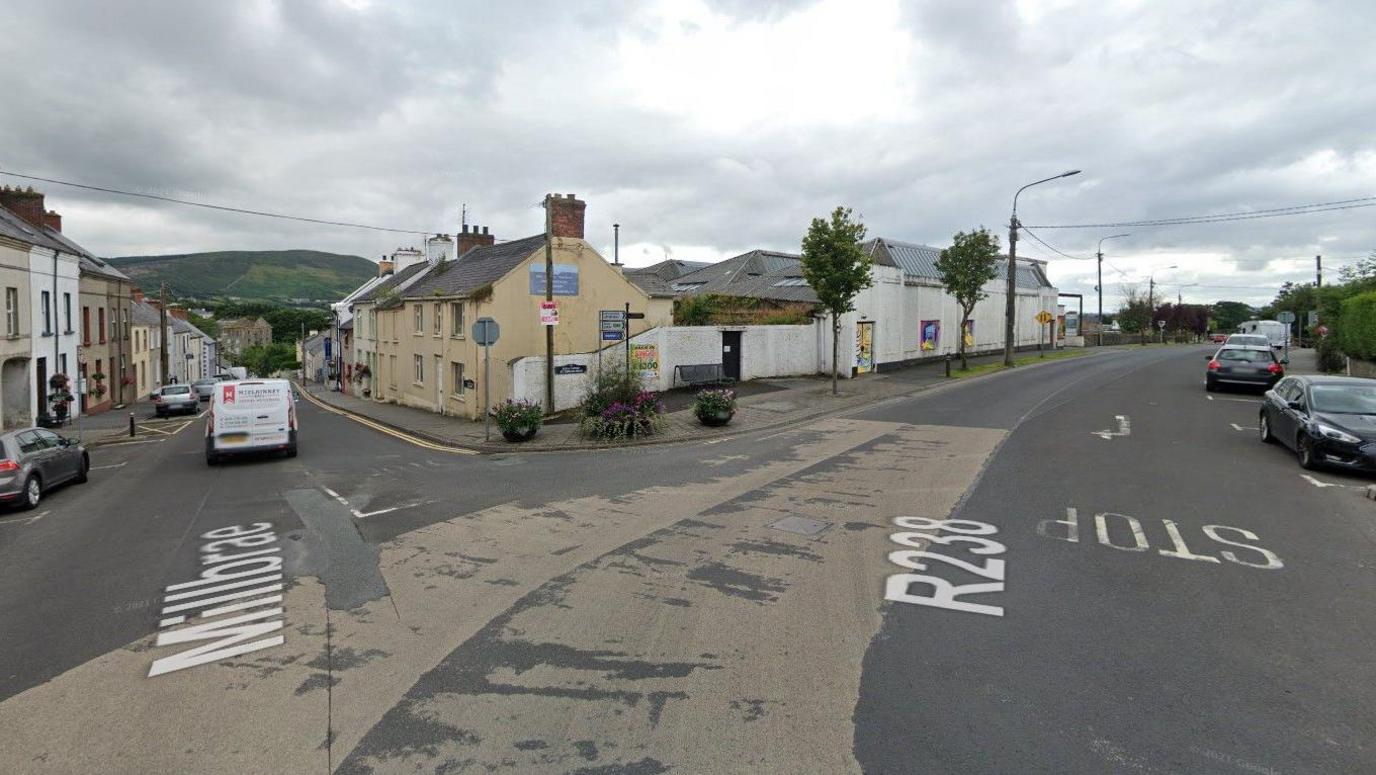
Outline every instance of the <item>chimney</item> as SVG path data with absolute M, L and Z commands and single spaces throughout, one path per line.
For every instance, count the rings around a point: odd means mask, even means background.
M 46 226 L 59 233 L 62 231 L 62 220 L 60 214 L 54 211 L 47 211 L 44 215 L 43 221 Z
M 188 321 L 188 312 L 186 308 L 179 306 L 169 305 L 167 311 L 168 315 L 183 321 Z
M 384 277 L 392 274 L 394 270 L 394 262 L 387 255 L 383 255 L 378 263 L 378 277 Z
M 31 186 L 26 189 L 21 189 L 17 186 L 13 187 L 6 186 L 0 189 L 0 205 L 8 209 L 29 223 L 40 228 L 46 225 L 46 211 L 44 205 L 44 194 L 34 191 Z
M 495 239 L 494 235 L 489 234 L 487 226 L 480 229 L 476 225 L 471 227 L 464 225 L 461 232 L 458 236 L 456 255 L 461 256 L 473 248 L 478 247 L 493 246 Z
M 584 212 L 586 208 L 586 203 L 575 198 L 574 194 L 568 194 L 562 197 L 557 194 L 551 194 L 546 197 L 546 206 L 552 208 L 550 217 L 553 236 L 580 240 L 584 238 Z
M 131 289 L 131 298 L 134 303 L 142 303 L 145 298 L 145 294 L 141 289 L 136 287 Z

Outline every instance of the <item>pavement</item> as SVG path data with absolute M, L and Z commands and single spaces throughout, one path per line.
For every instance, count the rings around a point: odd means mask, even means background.
M 197 424 L 144 443 L 93 448 L 91 482 L 52 491 L 38 511 L 0 514 L 0 772 L 681 773 L 1351 773 L 1375 771 L 1376 589 L 1371 582 L 1376 513 L 1360 476 L 1300 470 L 1291 454 L 1256 440 L 1257 395 L 1203 391 L 1203 347 L 1129 348 L 946 384 L 770 431 L 619 450 L 475 455 L 370 426 L 302 401 L 300 456 L 204 465 Z

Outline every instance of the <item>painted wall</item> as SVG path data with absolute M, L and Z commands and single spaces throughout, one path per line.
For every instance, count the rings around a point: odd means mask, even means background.
M 33 386 L 32 365 L 31 360 L 33 348 L 29 244 L 0 238 L 0 403 L 0 428 L 24 427 L 33 424 L 31 411 Z M 16 330 L 10 331 L 5 314 L 6 292 L 10 288 L 16 289 Z
M 46 360 L 48 376 L 63 370 L 72 380 L 70 387 L 74 395 L 81 386 L 77 384 L 77 351 L 80 335 L 79 263 L 77 257 L 64 253 L 57 254 L 56 267 L 56 291 L 54 295 L 54 250 L 34 246 L 29 251 L 30 288 L 30 329 L 33 333 L 33 360 L 30 370 L 30 380 L 34 393 L 30 396 L 29 413 L 31 417 L 38 417 L 39 392 L 45 396 L 49 393 L 47 385 L 37 385 L 37 359 L 42 358 Z M 44 336 L 44 323 L 42 319 L 41 295 L 45 290 L 54 296 L 52 303 L 56 323 L 54 332 Z M 72 313 L 72 324 L 69 330 L 66 324 L 63 302 L 64 294 L 70 294 Z M 69 418 L 79 414 L 79 402 L 73 402 L 69 407 Z

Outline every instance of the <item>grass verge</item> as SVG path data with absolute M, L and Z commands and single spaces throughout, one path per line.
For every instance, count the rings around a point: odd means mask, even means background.
M 1047 351 L 1043 353 L 1043 357 L 1033 354 L 1015 358 L 1013 368 L 1019 366 L 1042 362 L 1082 357 L 1093 353 L 1096 348 L 1078 348 L 1073 350 Z M 962 378 L 976 376 L 1010 368 L 999 362 L 974 366 L 967 370 L 953 368 L 951 374 L 952 378 Z

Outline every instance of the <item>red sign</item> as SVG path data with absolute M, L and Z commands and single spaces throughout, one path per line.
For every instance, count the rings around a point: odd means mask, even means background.
M 1329 329 L 1325 325 L 1320 325 L 1315 329 L 1319 336 L 1325 337 L 1329 334 Z
M 540 324 L 547 326 L 559 325 L 559 315 L 557 303 L 553 301 L 540 301 Z
M 223 404 L 230 404 L 235 403 L 236 397 L 236 385 L 231 384 L 227 384 L 222 387 L 223 393 Z

